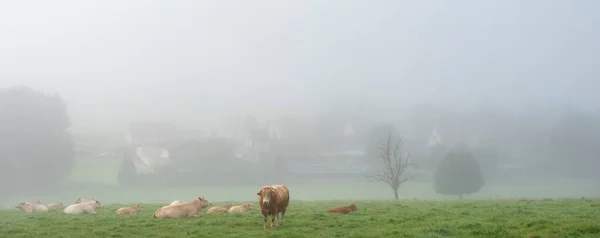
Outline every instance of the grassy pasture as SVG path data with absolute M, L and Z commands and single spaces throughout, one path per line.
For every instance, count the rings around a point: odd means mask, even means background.
M 66 215 L 57 210 L 46 213 L 25 213 L 12 209 L 0 210 L 0 233 L 4 237 L 179 237 L 379 237 L 551 237 L 600 237 L 600 199 L 569 199 L 547 200 L 429 201 L 356 201 L 358 208 L 357 212 L 347 215 L 329 214 L 325 211 L 331 206 L 346 205 L 351 201 L 307 201 L 291 200 L 284 226 L 272 229 L 264 230 L 262 217 L 257 209 L 244 213 L 205 214 L 205 209 L 199 218 L 169 219 L 153 219 L 151 213 L 164 204 L 142 204 L 144 211 L 137 215 L 127 216 L 118 216 L 114 213 L 118 208 L 129 204 L 107 204 L 104 209 L 98 209 L 98 214 L 88 215 Z M 223 205 L 229 202 L 213 202 L 213 205 Z M 238 205 L 244 202 L 233 202 Z

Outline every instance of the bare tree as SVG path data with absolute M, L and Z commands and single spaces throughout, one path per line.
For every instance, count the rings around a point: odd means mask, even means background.
M 398 191 L 399 187 L 405 182 L 413 178 L 410 176 L 403 176 L 407 168 L 415 165 L 410 159 L 410 152 L 402 155 L 400 151 L 402 140 L 398 139 L 394 144 L 392 141 L 392 136 L 390 132 L 386 140 L 380 140 L 380 144 L 377 148 L 379 152 L 379 157 L 383 160 L 382 171 L 378 174 L 370 177 L 374 179 L 375 182 L 384 182 L 392 188 L 396 200 L 399 200 Z

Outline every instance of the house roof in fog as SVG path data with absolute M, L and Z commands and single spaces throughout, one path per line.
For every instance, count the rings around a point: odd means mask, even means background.
M 350 120 L 348 120 L 344 129 L 344 136 L 354 136 L 355 134 L 354 128 Z

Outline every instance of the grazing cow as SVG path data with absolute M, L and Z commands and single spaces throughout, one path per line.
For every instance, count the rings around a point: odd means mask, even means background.
M 48 212 L 48 208 L 44 205 L 40 203 L 41 204 L 36 203 L 24 202 L 20 202 L 15 205 L 15 208 L 17 208 L 25 212 Z
M 99 201 L 95 200 L 93 202 L 89 202 L 76 204 L 72 204 L 63 209 L 63 213 L 68 214 L 94 214 L 96 213 L 95 209 L 105 207 Z
M 125 215 L 136 214 L 141 211 L 142 211 L 142 209 L 139 204 L 131 207 L 125 207 L 119 208 L 116 212 L 116 214 L 121 215 Z
M 284 216 L 288 206 L 290 197 L 288 188 L 284 184 L 278 185 L 265 186 L 256 194 L 260 197 L 258 201 L 264 218 L 264 229 L 268 228 L 267 227 L 267 220 L 270 215 L 272 217 L 271 222 L 271 227 L 279 225 L 274 223 L 276 218 L 277 218 L 279 224 L 283 224 Z M 279 219 L 278 214 L 281 213 L 281 219 Z
M 49 204 L 47 205 L 48 209 L 53 210 L 61 208 L 65 207 L 63 206 L 65 205 L 61 202 L 57 203 L 55 203 Z
M 243 205 L 230 207 L 228 210 L 230 213 L 233 212 L 245 212 L 250 210 L 253 209 L 253 205 L 250 203 L 248 203 Z
M 201 195 L 198 199 L 180 204 L 165 206 L 157 210 L 153 215 L 154 218 L 173 218 L 194 217 L 199 217 L 199 210 L 210 206 L 212 204 L 207 200 L 203 197 Z
M 211 208 L 207 210 L 207 213 L 222 212 L 228 212 L 228 211 L 232 206 L 232 204 L 228 204 L 224 206 L 216 206 Z
M 340 206 L 331 208 L 327 211 L 330 213 L 335 213 L 348 214 L 357 210 L 355 203 L 350 204 L 352 205 L 346 206 Z

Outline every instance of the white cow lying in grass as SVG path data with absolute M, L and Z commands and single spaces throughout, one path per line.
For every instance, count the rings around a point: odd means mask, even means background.
M 94 214 L 96 213 L 95 209 L 105 207 L 99 201 L 95 200 L 92 200 L 94 201 L 69 205 L 62 211 L 66 214 Z
M 92 199 L 90 200 L 79 197 L 73 202 L 73 204 L 77 204 L 86 203 L 93 202 L 96 200 Z
M 38 201 L 36 202 L 20 202 L 15 205 L 15 208 L 17 208 L 23 211 L 28 212 L 48 212 L 48 208 L 40 202 Z

